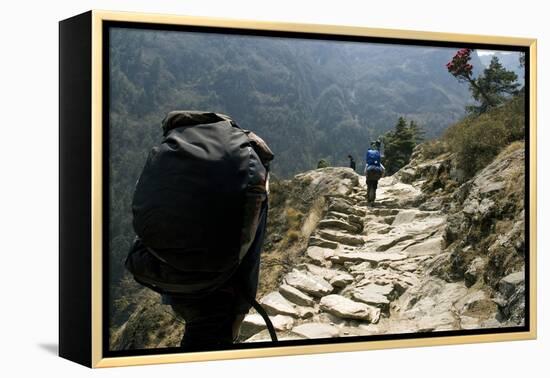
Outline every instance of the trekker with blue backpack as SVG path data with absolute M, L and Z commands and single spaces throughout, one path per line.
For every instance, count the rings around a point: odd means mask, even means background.
M 376 196 L 376 192 L 378 181 L 385 173 L 385 169 L 381 162 L 381 155 L 380 150 L 381 142 L 377 140 L 378 141 L 372 142 L 370 147 L 367 151 L 365 159 L 366 161 L 365 172 L 367 188 L 367 201 L 369 204 L 373 204 L 375 200 Z

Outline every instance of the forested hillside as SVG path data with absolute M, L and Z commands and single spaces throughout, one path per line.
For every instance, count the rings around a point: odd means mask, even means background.
M 314 167 L 321 158 L 327 159 L 331 165 L 344 165 L 348 153 L 361 157 L 369 140 L 392 128 L 399 116 L 414 120 L 428 131 L 428 137 L 437 135 L 464 114 L 464 106 L 471 98 L 465 85 L 459 86 L 443 67 L 456 50 L 449 49 L 272 38 L 116 29 L 111 34 L 111 100 L 112 138 L 114 150 L 126 155 L 128 148 L 144 154 L 152 144 L 158 141 L 160 121 L 168 111 L 176 109 L 199 109 L 223 112 L 235 118 L 240 125 L 254 130 L 268 141 L 277 155 L 273 168 L 275 175 L 286 177 Z M 474 66 L 481 66 L 480 62 L 474 60 Z

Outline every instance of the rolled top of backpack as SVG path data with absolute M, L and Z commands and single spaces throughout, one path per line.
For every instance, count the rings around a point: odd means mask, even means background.
M 166 136 L 169 131 L 175 128 L 179 127 L 192 126 L 202 124 L 210 124 L 222 121 L 224 120 L 231 121 L 230 117 L 220 113 L 202 111 L 180 110 L 169 112 L 163 120 L 162 125 L 163 135 Z

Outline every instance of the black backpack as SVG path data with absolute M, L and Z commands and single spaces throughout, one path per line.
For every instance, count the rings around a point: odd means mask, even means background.
M 269 164 L 274 155 L 263 140 L 250 131 L 242 129 L 229 116 L 209 112 L 187 111 L 175 111 L 168 114 L 162 123 L 164 138 L 159 146 L 152 149 L 136 185 L 132 205 L 134 231 L 137 236 L 125 262 L 125 266 L 133 275 L 136 281 L 162 294 L 187 295 L 197 297 L 210 293 L 223 286 L 235 272 L 254 239 L 260 218 L 261 210 L 267 200 L 267 180 Z M 263 313 L 254 298 L 248 298 L 254 308 Z
M 211 292 L 219 287 L 234 273 L 252 241 L 258 224 L 262 203 L 267 200 L 266 182 L 269 162 L 274 156 L 262 140 L 251 133 L 242 129 L 226 115 L 207 112 L 178 111 L 169 113 L 162 123 L 164 138 L 161 144 L 152 149 L 136 185 L 132 205 L 134 231 L 139 238 L 135 242 L 147 247 L 141 254 L 150 255 L 147 259 L 130 253 L 126 261 L 126 266 L 136 279 L 159 293 L 198 294 Z M 150 261 L 151 257 L 159 261 L 155 264 Z

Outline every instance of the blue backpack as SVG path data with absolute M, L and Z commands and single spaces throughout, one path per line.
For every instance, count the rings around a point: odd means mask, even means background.
M 380 167 L 381 161 L 381 156 L 379 151 L 374 149 L 368 149 L 366 155 L 366 160 L 367 166 L 375 166 Z

